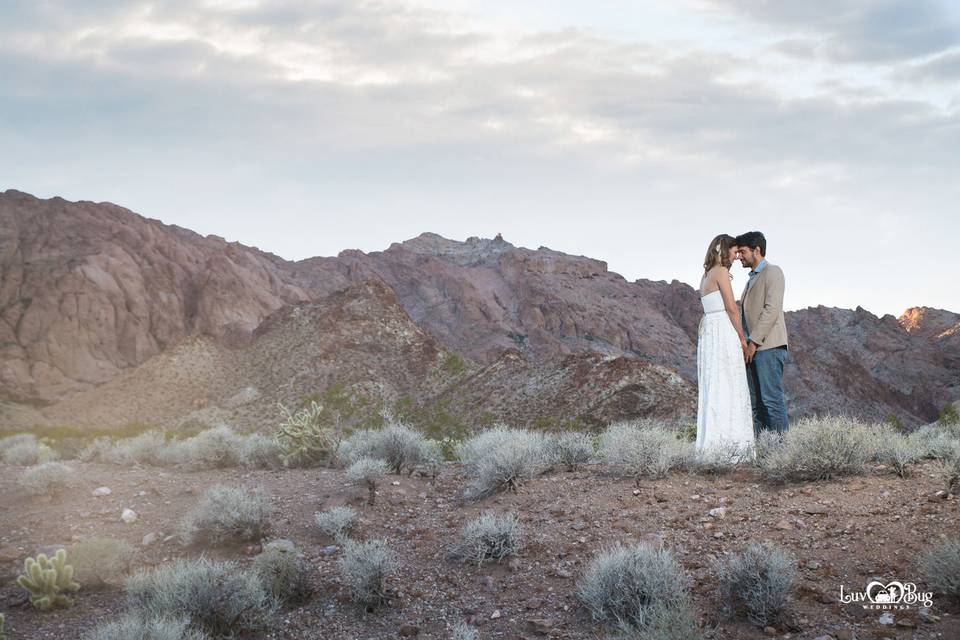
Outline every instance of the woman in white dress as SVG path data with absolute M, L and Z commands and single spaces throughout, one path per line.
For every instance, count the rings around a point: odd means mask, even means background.
M 738 306 L 732 291 L 730 268 L 737 253 L 737 247 L 732 236 L 721 234 L 711 241 L 704 262 L 704 275 L 700 284 L 700 295 L 704 313 L 700 323 L 697 349 L 698 389 L 697 435 L 696 448 L 698 456 L 735 462 L 755 455 L 753 419 L 745 366 L 746 342 Z

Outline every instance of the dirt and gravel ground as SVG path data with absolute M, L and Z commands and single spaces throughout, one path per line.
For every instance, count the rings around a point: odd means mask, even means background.
M 0 611 L 6 612 L 8 639 L 72 639 L 101 622 L 116 618 L 125 607 L 122 588 L 81 589 L 72 608 L 43 613 L 32 610 L 15 581 L 25 557 L 45 547 L 101 535 L 125 539 L 139 549 L 138 564 L 157 565 L 177 556 L 198 556 L 202 550 L 182 548 L 175 540 L 163 541 L 206 488 L 215 483 L 263 487 L 280 507 L 273 537 L 294 540 L 316 568 L 316 595 L 305 606 L 284 612 L 268 639 L 310 639 L 448 638 L 451 623 L 464 619 L 479 627 L 480 638 L 602 638 L 606 632 L 580 605 L 574 595 L 578 578 L 596 551 L 615 541 L 660 541 L 674 550 L 692 577 L 695 610 L 709 637 L 722 639 L 761 638 L 771 634 L 786 638 L 960 638 L 960 609 L 935 596 L 931 618 L 914 609 L 894 612 L 895 625 L 880 625 L 881 612 L 837 602 L 840 591 L 862 590 L 870 579 L 921 582 L 911 563 L 917 555 L 945 536 L 960 534 L 958 499 L 934 496 L 942 486 L 927 462 L 905 480 L 878 466 L 864 476 L 778 487 L 767 485 L 751 468 L 716 477 L 677 473 L 663 480 L 635 483 L 614 477 L 602 463 L 575 472 L 554 472 L 527 483 L 520 492 L 464 504 L 457 499 L 466 482 L 459 464 L 447 463 L 437 480 L 392 476 L 380 488 L 376 506 L 365 505 L 365 492 L 347 484 L 341 470 L 252 471 L 237 469 L 195 472 L 71 462 L 79 480 L 68 492 L 47 502 L 28 497 L 15 482 L 22 468 L 0 466 Z M 799 585 L 787 622 L 774 632 L 719 619 L 716 583 L 710 572 L 710 559 L 757 539 L 777 541 L 791 550 L 799 559 Z M 397 597 L 391 608 L 364 614 L 350 603 L 339 581 L 333 541 L 316 532 L 313 513 L 341 503 L 353 505 L 362 516 L 357 537 L 384 537 L 399 554 L 401 568 L 393 584 Z M 528 533 L 526 548 L 517 559 L 475 567 L 445 561 L 445 548 L 465 523 L 485 509 L 517 511 Z M 208 557 L 248 559 L 249 548 L 203 550 Z M 123 507 L 135 509 L 140 519 L 129 525 L 119 519 Z M 93 489 L 110 486 L 111 495 L 94 498 Z M 162 532 L 154 543 L 141 546 L 145 535 Z M 709 514 L 716 506 L 725 508 L 722 518 Z

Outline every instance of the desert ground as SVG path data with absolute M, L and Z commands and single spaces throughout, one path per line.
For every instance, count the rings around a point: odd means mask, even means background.
M 936 598 L 931 612 L 895 611 L 893 625 L 879 623 L 882 612 L 838 602 L 840 591 L 862 590 L 870 579 L 916 581 L 912 563 L 917 554 L 960 528 L 957 497 L 945 494 L 929 460 L 917 464 L 908 478 L 901 478 L 883 465 L 869 465 L 866 475 L 771 486 L 750 466 L 717 476 L 675 472 L 663 479 L 634 481 L 614 476 L 603 462 L 594 460 L 577 471 L 555 471 L 524 483 L 519 490 L 476 501 L 461 500 L 465 479 L 460 463 L 444 462 L 437 478 L 390 475 L 380 485 L 375 506 L 366 505 L 366 491 L 346 483 L 343 469 L 218 470 L 191 472 L 159 467 L 129 467 L 70 461 L 78 479 L 65 493 L 49 499 L 32 498 L 16 482 L 22 468 L 0 465 L 0 611 L 6 612 L 8 639 L 73 639 L 100 623 L 118 617 L 125 605 L 122 585 L 77 591 L 73 607 L 44 612 L 33 609 L 15 580 L 26 556 L 98 535 L 126 540 L 137 549 L 135 568 L 158 565 L 177 557 L 205 556 L 246 562 L 259 549 L 242 546 L 201 550 L 184 547 L 172 533 L 206 488 L 216 483 L 263 488 L 280 510 L 268 539 L 292 540 L 315 568 L 315 594 L 305 605 L 283 611 L 276 628 L 262 637 L 272 639 L 449 638 L 451 625 L 462 620 L 477 628 L 480 638 L 603 638 L 610 631 L 594 620 L 576 598 L 577 580 L 595 553 L 616 541 L 660 543 L 673 550 L 692 579 L 693 604 L 706 637 L 722 639 L 781 638 L 960 638 L 960 609 Z M 759 629 L 744 621 L 720 618 L 717 585 L 710 571 L 710 559 L 740 548 L 750 540 L 774 540 L 795 554 L 799 566 L 798 586 L 784 621 L 776 628 Z M 335 564 L 341 549 L 314 526 L 314 513 L 336 505 L 350 505 L 360 513 L 359 538 L 383 537 L 399 555 L 400 569 L 389 585 L 394 592 L 393 604 L 370 613 L 358 609 L 346 595 Z M 446 550 L 462 525 L 483 511 L 516 512 L 524 526 L 526 542 L 520 555 L 479 566 L 447 560 Z M 137 511 L 137 522 L 127 523 L 119 518 L 124 507 Z M 94 497 L 93 490 L 106 485 L 113 493 Z

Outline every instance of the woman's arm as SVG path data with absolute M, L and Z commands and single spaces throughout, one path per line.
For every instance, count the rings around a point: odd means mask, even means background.
M 727 314 L 738 335 L 743 349 L 747 346 L 740 315 L 740 309 L 735 300 L 730 280 L 726 272 L 722 272 L 716 279 L 718 284 Z

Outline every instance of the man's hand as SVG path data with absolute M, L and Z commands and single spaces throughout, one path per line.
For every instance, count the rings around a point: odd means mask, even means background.
M 754 356 L 757 350 L 757 343 L 749 342 L 747 347 L 746 354 L 746 362 L 748 363 L 752 362 Z

